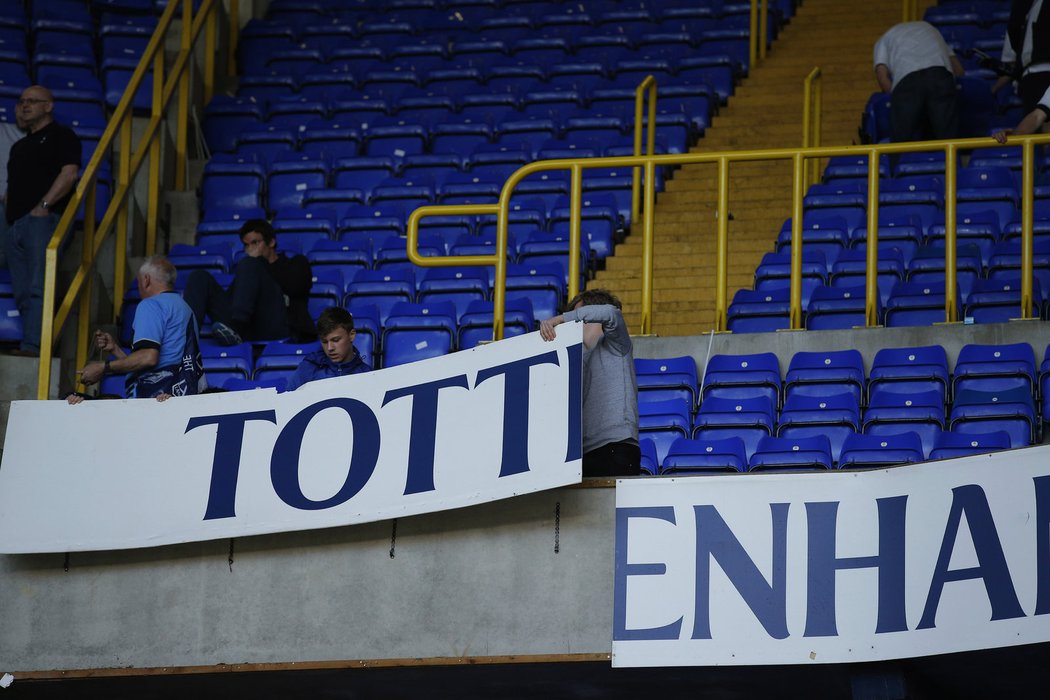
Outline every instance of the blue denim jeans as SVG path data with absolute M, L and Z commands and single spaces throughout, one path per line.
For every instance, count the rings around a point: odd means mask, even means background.
M 24 331 L 21 350 L 39 351 L 43 308 L 43 291 L 45 272 L 45 257 L 47 245 L 58 222 L 57 215 L 50 213 L 46 216 L 36 217 L 28 214 L 15 221 L 3 233 L 3 247 L 6 255 L 16 302 L 22 321 Z

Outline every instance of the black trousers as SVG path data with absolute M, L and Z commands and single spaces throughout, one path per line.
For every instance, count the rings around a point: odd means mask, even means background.
M 193 312 L 200 326 L 204 324 L 205 316 L 234 328 L 246 340 L 272 340 L 289 336 L 289 329 L 283 291 L 267 269 L 269 264 L 264 258 L 244 257 L 237 264 L 233 284 L 225 291 L 208 271 L 196 270 L 189 275 L 183 297 Z
M 636 476 L 640 474 L 640 449 L 638 445 L 628 442 L 613 442 L 585 453 L 582 462 L 584 477 L 605 477 Z
M 891 97 L 891 138 L 893 142 L 920 140 L 957 138 L 959 131 L 959 113 L 956 83 L 953 74 L 942 67 L 933 67 L 907 74 L 894 88 Z

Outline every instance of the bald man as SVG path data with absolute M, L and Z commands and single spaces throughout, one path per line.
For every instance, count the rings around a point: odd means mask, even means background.
M 28 133 L 11 147 L 8 163 L 8 184 L 5 198 L 7 227 L 3 240 L 17 305 L 22 320 L 24 333 L 20 347 L 12 353 L 27 356 L 38 356 L 40 351 L 45 259 L 46 248 L 77 179 L 81 163 L 81 144 L 74 131 L 55 122 L 53 117 L 54 101 L 51 92 L 43 86 L 35 85 L 24 90 L 17 104 L 16 119 L 18 126 Z

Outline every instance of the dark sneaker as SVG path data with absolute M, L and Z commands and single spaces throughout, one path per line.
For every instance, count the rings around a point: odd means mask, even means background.
M 215 322 L 212 326 L 212 333 L 215 340 L 219 345 L 226 346 L 231 346 L 241 344 L 242 340 L 241 336 L 231 327 L 221 322 Z

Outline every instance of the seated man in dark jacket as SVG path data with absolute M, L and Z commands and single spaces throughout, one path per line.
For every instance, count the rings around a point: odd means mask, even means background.
M 364 362 L 353 343 L 356 334 L 353 317 L 347 310 L 339 307 L 329 307 L 322 312 L 317 323 L 317 331 L 322 348 L 307 355 L 288 381 L 287 390 L 293 390 L 311 381 L 371 371 L 371 366 Z
M 190 274 L 183 297 L 192 310 L 199 325 L 204 325 L 205 316 L 212 318 L 214 338 L 220 345 L 234 345 L 246 340 L 269 340 L 289 338 L 297 342 L 307 342 L 313 338 L 315 332 L 307 304 L 313 280 L 309 263 L 303 255 L 289 257 L 277 252 L 277 240 L 272 226 L 266 220 L 248 220 L 239 232 L 246 254 L 237 264 L 232 285 L 225 291 L 208 271 L 196 270 Z

